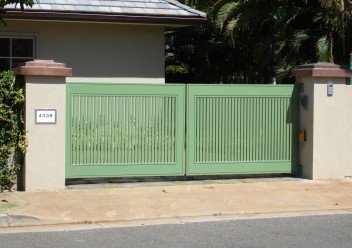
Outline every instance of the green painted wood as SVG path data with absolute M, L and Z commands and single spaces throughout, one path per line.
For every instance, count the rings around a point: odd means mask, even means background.
M 67 124 L 66 141 L 66 178 L 145 176 L 166 176 L 185 175 L 184 162 L 185 85 L 133 85 L 72 83 L 67 85 L 67 113 L 66 120 Z
M 298 130 L 298 90 L 292 85 L 187 85 L 187 103 L 188 107 L 187 118 L 187 158 L 186 175 L 240 174 L 273 173 L 293 173 L 297 170 L 298 162 L 297 144 Z
M 185 116 L 187 112 L 187 146 L 186 171 L 187 175 L 253 174 L 258 173 L 297 173 L 298 155 L 298 92 L 295 86 L 269 85 L 187 85 L 187 109 L 185 109 L 185 85 L 140 85 L 90 84 L 80 83 L 78 84 L 67 84 L 67 123 L 66 178 L 89 177 L 165 176 L 184 175 Z

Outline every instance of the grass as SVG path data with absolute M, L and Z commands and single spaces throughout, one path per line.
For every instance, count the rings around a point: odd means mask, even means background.
M 6 213 L 10 210 L 14 209 L 19 208 L 19 204 L 15 203 L 0 203 L 0 214 Z

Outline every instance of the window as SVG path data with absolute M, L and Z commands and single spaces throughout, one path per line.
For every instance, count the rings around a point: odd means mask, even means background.
M 9 37 L 0 37 L 0 72 L 6 70 L 12 69 L 16 67 L 21 63 L 34 59 L 35 49 L 34 50 L 35 44 L 35 38 Z

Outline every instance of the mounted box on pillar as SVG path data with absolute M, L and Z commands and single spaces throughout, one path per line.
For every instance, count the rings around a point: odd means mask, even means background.
M 25 87 L 25 125 L 27 133 L 28 145 L 27 151 L 25 157 L 25 165 L 21 172 L 20 179 L 18 183 L 19 189 L 28 191 L 64 189 L 65 185 L 65 135 L 66 87 L 66 77 L 72 75 L 72 69 L 66 67 L 65 64 L 55 62 L 51 60 L 34 60 L 23 64 L 23 65 L 14 69 L 16 75 L 24 77 Z
M 293 70 L 293 74 L 296 78 L 296 83 L 302 83 L 304 89 L 301 93 L 301 99 L 305 98 L 307 100 L 301 101 L 300 116 L 300 130 L 306 130 L 306 141 L 301 143 L 300 158 L 300 162 L 303 169 L 303 176 L 312 179 L 341 178 L 352 176 L 352 156 L 350 150 L 352 135 L 352 129 L 350 128 L 352 121 L 352 90 L 352 86 L 346 84 L 346 78 L 352 76 L 352 73 L 347 68 L 331 63 L 317 63 L 313 64 L 302 65 Z

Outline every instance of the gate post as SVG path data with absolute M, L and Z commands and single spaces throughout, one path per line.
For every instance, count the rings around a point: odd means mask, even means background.
M 64 189 L 65 185 L 65 127 L 66 123 L 65 119 L 66 103 L 66 77 L 71 75 L 72 70 L 61 63 L 56 63 L 51 60 L 34 60 L 14 69 L 16 75 L 23 76 L 25 85 L 25 126 L 27 133 L 28 144 L 27 151 L 25 155 L 25 166 L 21 171 L 19 176 L 18 185 L 20 190 L 32 191 L 41 190 L 51 190 Z
M 346 78 L 352 76 L 352 72 L 341 66 L 330 63 L 317 63 L 313 64 L 302 65 L 293 70 L 293 74 L 296 78 L 296 83 L 301 84 L 300 129 L 306 133 L 305 141 L 301 140 L 300 151 L 300 164 L 303 170 L 303 176 L 307 178 L 314 179 L 343 178 L 352 176 L 352 156 L 350 151 L 352 143 L 352 129 L 350 128 L 352 121 L 352 111 L 350 107 L 352 103 L 352 86 L 346 84 Z

